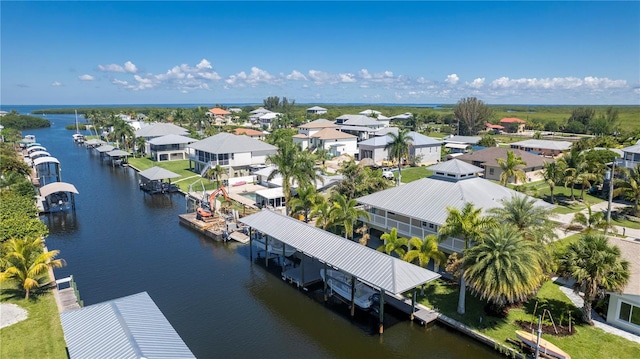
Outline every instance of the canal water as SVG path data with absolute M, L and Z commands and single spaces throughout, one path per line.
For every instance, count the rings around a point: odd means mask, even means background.
M 148 293 L 195 355 L 199 358 L 228 358 L 249 357 L 272 358 L 499 358 L 492 349 L 439 325 L 424 327 L 406 320 L 391 320 L 381 337 L 360 322 L 353 323 L 338 304 L 326 306 L 285 282 L 258 263 L 250 261 L 248 247 L 240 244 L 215 242 L 204 238 L 179 225 L 177 215 L 185 212 L 185 199 L 181 194 L 149 196 L 139 190 L 135 172 L 131 169 L 112 167 L 84 147 L 73 143 L 72 132 L 63 127 L 74 122 L 74 115 L 46 115 L 53 123 L 51 128 L 22 132 L 36 135 L 36 139 L 61 163 L 63 181 L 74 184 L 80 192 L 76 197 L 76 213 L 43 216 L 51 231 L 46 241 L 49 249 L 58 249 L 68 265 L 55 271 L 58 278 L 73 275 L 85 306 L 144 291 Z

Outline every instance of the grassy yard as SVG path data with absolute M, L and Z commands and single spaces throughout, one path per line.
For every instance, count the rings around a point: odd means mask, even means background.
M 66 358 L 66 346 L 57 307 L 52 292 L 47 293 L 28 300 L 13 297 L 5 293 L 2 294 L 1 302 L 16 304 L 28 311 L 28 318 L 11 326 L 0 329 L 0 358 Z
M 130 158 L 128 163 L 132 166 L 141 171 L 157 166 L 181 175 L 181 177 L 179 178 L 172 179 L 171 182 L 177 184 L 184 192 L 188 191 L 190 185 L 201 180 L 205 184 L 205 189 L 209 190 L 216 189 L 216 183 L 202 178 L 196 173 L 189 169 L 189 160 L 169 161 L 159 162 L 153 161 L 148 158 Z M 199 191 L 202 189 L 201 185 L 197 184 L 192 190 Z
M 402 183 L 408 183 L 420 179 L 433 175 L 433 171 L 428 170 L 424 165 L 419 167 L 409 167 L 402 169 Z
M 485 303 L 472 296 L 467 294 L 466 307 L 466 314 L 461 316 L 456 311 L 458 299 L 458 286 L 440 280 L 431 283 L 426 287 L 424 296 L 418 295 L 419 302 L 429 307 L 437 309 L 446 316 L 463 323 L 477 331 L 486 335 L 509 347 L 516 347 L 506 342 L 507 338 L 515 339 L 515 330 L 522 329 L 515 321 L 532 322 L 537 323 L 537 315 L 542 314 L 542 309 L 548 309 L 551 313 L 556 326 L 567 327 L 570 313 L 574 327 L 574 334 L 563 337 L 553 335 L 543 334 L 543 338 L 555 344 L 575 358 L 640 358 L 640 345 L 617 336 L 605 332 L 597 328 L 582 324 L 575 324 L 580 319 L 580 312 L 559 289 L 557 284 L 550 282 L 545 283 L 536 297 L 521 307 L 511 309 L 507 318 L 500 318 L 487 315 L 483 309 Z M 544 324 L 552 324 L 546 316 Z M 534 309 L 537 301 L 537 308 L 534 316 Z

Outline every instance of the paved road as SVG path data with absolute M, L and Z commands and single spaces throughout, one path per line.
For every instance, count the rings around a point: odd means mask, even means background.
M 559 238 L 563 238 L 579 232 L 570 231 L 566 232 L 564 230 L 564 226 L 568 225 L 573 219 L 575 212 L 570 214 L 556 214 L 553 220 L 563 224 L 563 227 L 555 230 Z M 627 227 L 618 226 L 614 226 L 617 234 L 632 239 L 640 240 L 640 230 Z M 604 201 L 591 206 L 592 214 L 600 211 L 606 214 L 608 209 L 608 202 Z M 620 209 L 626 207 L 628 204 L 612 202 L 612 210 Z M 586 215 L 589 211 L 585 208 L 584 210 L 580 211 Z

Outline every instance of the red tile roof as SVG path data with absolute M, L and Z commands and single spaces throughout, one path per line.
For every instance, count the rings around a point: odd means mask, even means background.
M 234 134 L 237 135 L 246 135 L 250 137 L 256 136 L 260 136 L 265 135 L 261 132 L 256 130 L 245 128 L 237 128 L 234 130 Z
M 232 114 L 230 112 L 220 108 L 215 107 L 217 108 L 208 109 L 210 110 L 208 111 L 215 115 L 220 115 L 225 116 L 223 115 L 228 115 Z
M 487 122 L 485 125 L 487 128 L 493 129 L 497 129 L 501 130 L 504 129 L 504 126 L 499 125 L 495 125 Z
M 527 122 L 518 118 L 504 118 L 500 120 L 500 123 L 519 123 L 524 124 Z

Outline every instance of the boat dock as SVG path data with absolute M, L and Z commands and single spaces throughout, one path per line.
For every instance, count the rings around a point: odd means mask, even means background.
M 412 314 L 412 304 L 411 299 L 406 298 L 398 295 L 390 295 L 389 293 L 385 293 L 385 303 L 393 307 L 410 315 Z M 413 311 L 412 319 L 418 321 L 422 325 L 426 325 L 434 321 L 439 318 L 439 313 L 435 311 L 418 304 L 414 313 Z
M 296 266 L 283 270 L 282 279 L 297 286 L 298 288 L 302 287 L 303 290 L 308 291 L 307 287 L 316 283 L 322 282 L 320 272 L 324 265 L 318 261 L 318 260 L 296 252 L 296 256 L 301 255 L 301 262 Z
M 79 309 L 82 307 L 82 302 L 79 298 L 79 293 L 76 286 L 72 275 L 55 281 L 56 285 L 56 289 L 58 294 L 56 299 L 57 299 L 58 308 L 60 313 L 72 310 Z M 61 289 L 61 285 L 67 284 L 68 283 L 69 287 Z
M 231 239 L 241 243 L 249 243 L 249 237 L 238 228 L 235 222 L 228 222 L 223 216 L 218 216 L 211 220 L 203 221 L 196 218 L 196 212 L 187 213 L 179 215 L 179 223 L 207 237 L 218 241 L 223 240 Z M 224 237 L 225 232 L 229 234 L 228 239 Z

